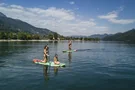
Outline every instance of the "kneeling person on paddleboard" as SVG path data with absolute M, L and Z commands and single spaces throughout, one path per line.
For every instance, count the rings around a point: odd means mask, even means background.
M 59 59 L 58 61 L 58 56 L 59 55 L 55 54 L 54 59 L 54 64 L 60 64 Z

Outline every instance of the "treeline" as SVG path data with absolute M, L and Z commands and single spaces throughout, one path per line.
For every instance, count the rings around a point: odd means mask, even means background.
M 0 32 L 0 39 L 4 39 L 8 40 L 12 39 L 17 40 L 15 39 L 24 40 L 41 40 L 45 39 L 54 40 L 78 40 L 93 41 L 98 41 L 101 39 L 97 38 L 91 38 L 87 37 L 83 38 L 82 37 L 78 38 L 72 37 L 65 37 L 56 33 L 49 33 L 48 35 L 44 35 L 42 36 L 38 34 L 33 34 L 26 32 Z
M 84 41 L 82 40 L 87 41 L 99 41 L 101 39 L 97 38 L 93 38 L 87 37 L 82 38 L 84 37 L 64 37 L 65 40 L 80 40 Z
M 58 35 L 60 34 L 54 33 L 50 33 L 47 35 L 45 35 L 33 34 L 26 32 L 2 32 L 4 31 L 0 32 L 0 39 L 4 39 L 8 40 L 13 39 L 26 40 L 40 40 L 44 39 L 57 40 L 62 37 L 65 37 L 63 36 Z
M 16 39 L 25 40 L 29 40 L 36 39 L 36 40 L 40 39 L 40 35 L 36 34 L 32 34 L 24 32 L 0 32 L 0 39 Z

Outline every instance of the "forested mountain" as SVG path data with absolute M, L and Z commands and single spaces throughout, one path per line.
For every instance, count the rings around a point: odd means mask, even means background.
M 126 32 L 122 33 L 117 33 L 113 35 L 109 36 L 107 36 L 102 40 L 109 41 L 123 41 L 128 42 L 135 43 L 135 29 L 133 29 Z
M 48 35 L 50 33 L 55 33 L 53 32 L 48 29 L 38 28 L 31 25 L 23 21 L 17 19 L 13 19 L 8 17 L 2 13 L 0 11 L 0 31 L 7 32 L 7 31 L 10 32 L 25 32 L 33 34 L 46 35 Z
M 93 38 L 97 38 L 102 39 L 107 36 L 111 36 L 113 34 L 94 34 L 88 37 Z

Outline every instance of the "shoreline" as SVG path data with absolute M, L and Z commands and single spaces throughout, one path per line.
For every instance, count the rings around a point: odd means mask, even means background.
M 56 41 L 56 40 L 19 40 L 18 38 L 17 40 L 11 39 L 10 40 L 0 39 L 0 42 L 12 42 L 12 41 L 18 41 L 18 42 L 21 42 L 21 41 L 45 41 L 48 42 L 48 41 Z M 57 41 L 58 41 L 58 40 Z
M 17 40 L 12 39 L 8 40 L 4 39 L 0 39 L 0 42 L 11 42 L 18 41 L 16 42 L 29 41 L 33 41 L 31 42 L 38 41 L 44 42 L 53 41 L 69 41 L 67 40 L 21 40 L 17 39 Z M 82 41 L 80 40 L 72 40 L 75 41 Z

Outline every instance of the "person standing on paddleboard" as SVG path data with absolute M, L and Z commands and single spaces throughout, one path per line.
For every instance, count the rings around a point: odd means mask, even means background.
M 48 60 L 47 56 L 50 56 L 48 55 L 49 51 L 49 47 L 46 45 L 44 48 L 44 54 L 43 61 L 41 61 L 46 63 Z
M 59 55 L 55 54 L 54 59 L 54 64 L 60 64 L 59 59 L 58 61 L 58 56 Z
M 69 50 L 71 50 L 72 42 L 73 41 L 69 40 L 68 43 Z

